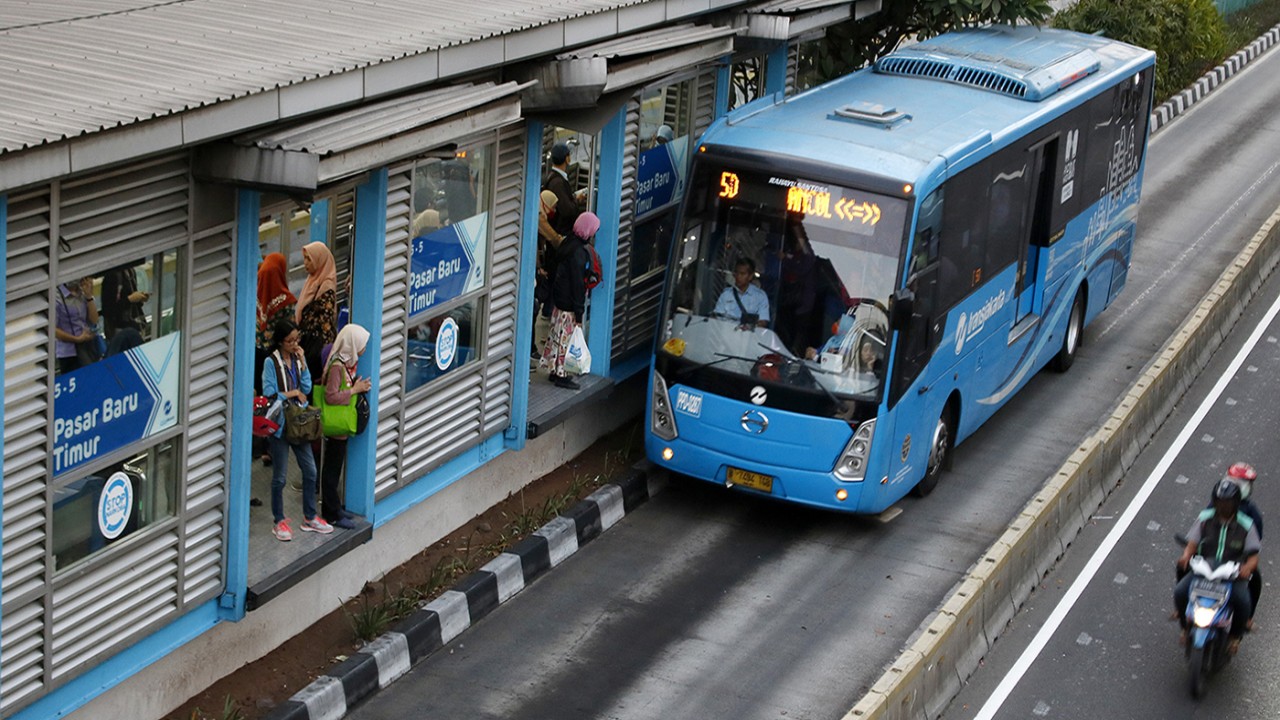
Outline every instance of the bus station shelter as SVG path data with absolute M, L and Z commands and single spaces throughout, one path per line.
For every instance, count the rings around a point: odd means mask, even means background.
M 641 399 L 612 389 L 647 369 L 678 206 L 697 138 L 716 118 L 756 97 L 805 89 L 801 59 L 831 25 L 879 11 L 880 0 L 642 0 L 513 0 L 469 9 L 398 0 L 375 3 L 110 0 L 26 5 L 0 19 L 0 95 L 0 242 L 3 246 L 4 393 L 0 596 L 0 718 L 160 717 L 224 675 L 279 646 L 394 567 L 637 414 Z M 295 294 L 305 278 L 301 247 L 323 241 L 335 257 L 342 314 L 372 332 L 358 374 L 372 379 L 369 428 L 349 441 L 344 497 L 357 529 L 281 543 L 271 538 L 268 508 L 250 505 L 270 480 L 251 445 L 258 266 L 268 253 L 284 254 Z M 538 331 L 533 312 L 538 196 L 552 144 L 571 146 L 570 178 L 604 222 L 595 242 L 605 273 L 590 298 L 586 333 L 595 363 L 578 392 L 557 388 L 529 366 Z M 105 352 L 71 370 L 57 328 L 78 285 L 118 324 L 103 327 Z M 144 298 L 120 308 L 121 286 Z

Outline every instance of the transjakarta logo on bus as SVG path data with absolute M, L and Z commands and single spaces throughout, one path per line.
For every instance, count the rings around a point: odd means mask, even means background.
M 955 354 L 960 354 L 965 343 L 980 333 L 988 320 L 1006 304 L 1007 296 L 1003 288 L 998 294 L 989 298 L 971 317 L 966 312 L 960 315 L 956 332 L 956 339 Z

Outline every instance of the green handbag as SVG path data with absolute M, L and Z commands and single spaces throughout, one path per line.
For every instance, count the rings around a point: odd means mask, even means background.
M 360 396 L 356 393 L 352 393 L 349 403 L 345 405 L 335 405 L 325 402 L 325 385 L 315 384 L 312 391 L 313 404 L 321 410 L 323 433 L 325 437 L 340 437 L 358 434 L 359 430 L 357 406 Z M 345 390 L 350 387 L 344 371 L 340 390 Z

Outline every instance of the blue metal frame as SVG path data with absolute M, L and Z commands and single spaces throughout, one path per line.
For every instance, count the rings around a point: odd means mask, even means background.
M 621 190 L 625 148 L 626 108 L 625 104 L 601 132 L 599 142 L 599 167 L 596 212 L 603 222 L 594 242 L 601 261 L 602 275 L 600 283 L 591 293 L 592 307 L 589 314 L 588 347 L 592 355 L 592 375 L 610 376 L 613 329 L 613 311 L 618 279 L 617 272 L 619 229 L 621 222 Z
M 732 61 L 728 60 L 719 64 L 716 71 L 716 84 L 715 91 L 713 117 L 718 119 L 728 113 L 729 91 L 731 85 Z
M 785 93 L 786 88 L 787 58 L 789 43 L 782 42 L 766 56 L 765 95 L 776 93 Z
M 533 344 L 533 297 L 536 284 L 540 182 L 541 172 L 541 140 L 543 129 L 542 122 L 530 121 L 527 126 L 526 145 L 525 182 L 523 192 L 521 254 L 517 298 L 517 309 L 513 388 L 511 400 L 511 424 L 504 433 L 505 447 L 512 450 L 523 450 L 527 440 L 527 423 L 530 371 L 526 359 Z
M 356 217 L 352 274 L 351 321 L 364 327 L 371 334 L 366 349 L 358 365 L 358 374 L 371 380 L 372 388 L 368 394 L 370 414 L 368 430 L 348 439 L 348 469 L 345 501 L 347 509 L 355 514 L 364 516 L 376 525 L 374 495 L 376 471 L 376 447 L 382 332 L 382 294 L 384 287 L 386 205 L 388 171 L 384 168 L 371 173 L 368 181 L 356 188 Z
M 258 234 L 260 215 L 260 193 L 242 188 L 237 195 L 235 286 L 233 325 L 233 367 L 242 371 L 233 373 L 231 427 L 245 429 L 252 425 L 253 378 L 257 299 L 256 291 L 259 256 Z M 230 449 L 226 557 L 226 584 L 219 600 L 219 618 L 237 620 L 245 616 L 249 547 L 249 502 L 251 494 L 252 436 L 247 430 L 231 432 Z
M 328 198 L 314 201 L 310 209 L 310 220 L 309 237 L 312 242 L 322 242 L 329 246 L 329 230 L 330 226 L 329 219 L 330 202 Z

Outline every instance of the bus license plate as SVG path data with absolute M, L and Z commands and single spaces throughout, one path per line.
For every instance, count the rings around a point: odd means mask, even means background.
M 726 476 L 728 485 L 739 485 L 763 492 L 767 493 L 771 493 L 773 480 L 772 476 L 747 471 L 731 467 L 728 467 Z

